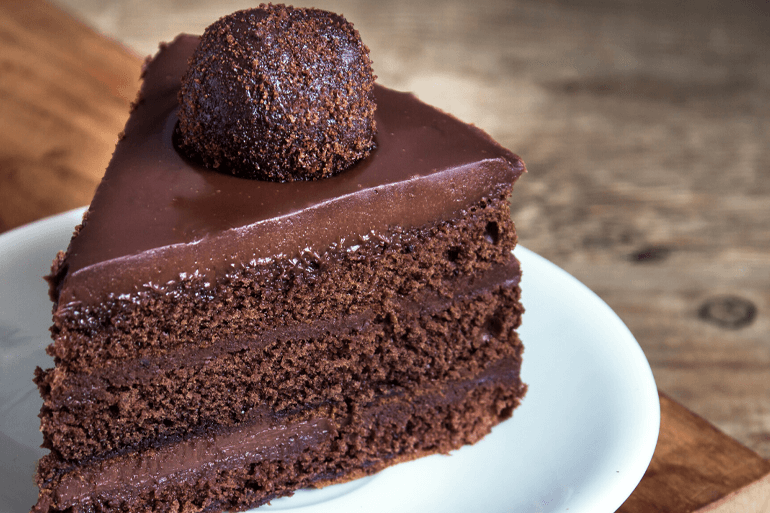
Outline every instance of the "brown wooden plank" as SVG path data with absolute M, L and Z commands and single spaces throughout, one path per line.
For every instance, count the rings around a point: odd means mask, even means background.
M 118 135 L 127 118 L 130 103 L 138 90 L 141 60 L 116 42 L 107 39 L 42 0 L 14 0 L 0 3 L 0 124 L 0 231 L 79 206 L 88 204 L 109 160 Z
M 749 512 L 764 513 L 770 513 L 770 473 L 763 477 L 763 478 L 748 485 L 697 511 L 697 513 L 745 513 Z
M 651 463 L 637 489 L 618 511 L 622 513 L 675 512 L 694 512 L 717 504 L 729 495 L 763 479 L 770 475 L 770 462 L 718 430 L 702 418 L 689 411 L 661 392 L 661 428 L 659 440 Z M 739 495 L 733 495 L 730 500 L 739 500 Z

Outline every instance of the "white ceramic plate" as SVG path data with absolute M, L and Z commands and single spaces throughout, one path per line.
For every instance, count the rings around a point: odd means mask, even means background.
M 633 491 L 651 460 L 659 429 L 660 413 L 657 391 L 648 362 L 631 333 L 606 304 L 569 274 L 521 246 L 515 252 L 524 267 L 523 301 L 527 310 L 520 333 L 526 347 L 522 374 L 530 388 L 525 400 L 512 419 L 496 427 L 483 441 L 445 456 L 433 456 L 394 467 L 368 478 L 319 490 L 300 491 L 291 498 L 277 500 L 259 511 L 298 509 L 307 513 L 364 511 L 371 512 L 548 512 L 593 513 L 614 512 Z M 42 280 L 57 250 L 65 249 L 75 225 L 81 220 L 81 208 L 0 235 L 0 513 L 27 513 L 36 500 L 37 490 L 32 481 L 35 463 L 42 453 L 37 414 L 42 403 L 32 382 L 34 366 L 50 367 L 53 363 L 43 350 L 48 343 L 51 305 L 47 297 L 47 284 Z

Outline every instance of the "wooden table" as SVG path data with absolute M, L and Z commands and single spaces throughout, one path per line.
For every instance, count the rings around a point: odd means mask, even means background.
M 526 159 L 530 171 L 514 192 L 514 215 L 522 243 L 568 270 L 600 295 L 620 315 L 643 346 L 661 391 L 662 424 L 658 448 L 641 484 L 619 511 L 770 511 L 770 460 L 770 413 L 770 229 L 770 31 L 770 10 L 766 2 L 603 2 L 590 0 L 574 3 L 493 0 L 478 3 L 458 1 L 392 2 L 315 2 L 318 6 L 344 13 L 356 24 L 370 48 L 381 83 L 416 92 L 420 97 L 482 127 Z M 107 163 L 137 89 L 141 58 L 117 42 L 106 38 L 42 0 L 6 1 L 0 4 L 0 231 L 88 203 Z M 198 32 L 217 16 L 235 10 L 235 4 L 196 1 L 186 4 L 149 0 L 110 4 L 65 0 L 77 16 L 146 54 L 179 31 Z M 707 419 L 691 413 L 681 402 Z

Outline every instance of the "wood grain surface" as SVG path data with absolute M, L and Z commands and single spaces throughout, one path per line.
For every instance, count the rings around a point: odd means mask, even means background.
M 722 508 L 721 513 L 739 513 L 743 512 L 770 513 L 770 463 L 738 442 L 727 437 L 702 418 L 686 410 L 664 394 L 661 394 L 661 432 L 653 459 L 640 484 L 631 496 L 618 511 L 622 513 L 679 512 L 706 512 L 718 507 Z M 753 486 L 757 489 L 746 489 Z
M 410 2 L 391 0 L 376 2 L 313 2 L 317 6 L 341 12 L 354 22 L 369 46 L 382 83 L 415 92 L 422 98 L 480 126 L 524 157 L 530 170 L 514 192 L 514 216 L 523 244 L 559 264 L 594 290 L 621 316 L 642 345 L 663 395 L 661 436 L 654 459 L 640 486 L 620 511 L 690 511 L 739 507 L 739 498 L 756 497 L 757 512 L 770 493 L 769 468 L 770 444 L 770 231 L 765 227 L 770 219 L 770 13 L 766 2 L 566 2 L 486 1 Z M 0 231 L 87 203 L 106 165 L 137 89 L 141 57 L 181 31 L 198 32 L 217 17 L 245 4 L 135 0 L 106 3 L 88 0 L 66 0 L 62 7 L 116 40 L 106 39 L 41 0 L 0 2 Z M 698 413 L 703 419 L 680 407 L 677 400 Z M 117 40 L 136 51 L 132 56 Z M 732 440 L 708 423 L 738 439 Z
M 129 103 L 138 92 L 140 59 L 115 42 L 109 41 L 84 25 L 73 21 L 62 23 L 62 13 L 41 1 L 12 0 L 0 2 L 0 142 L 0 232 L 43 217 L 88 204 L 108 162 L 128 114 Z

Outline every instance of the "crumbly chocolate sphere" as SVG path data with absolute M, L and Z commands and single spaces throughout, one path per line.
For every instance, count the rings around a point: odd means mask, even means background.
M 207 28 L 191 59 L 189 68 L 182 80 L 177 141 L 182 152 L 210 167 L 243 177 L 276 181 L 312 180 L 337 174 L 368 155 L 373 148 L 375 105 L 373 95 L 374 77 L 368 50 L 351 24 L 337 14 L 315 9 L 296 9 L 288 6 L 263 4 L 259 8 L 236 12 L 219 20 Z

